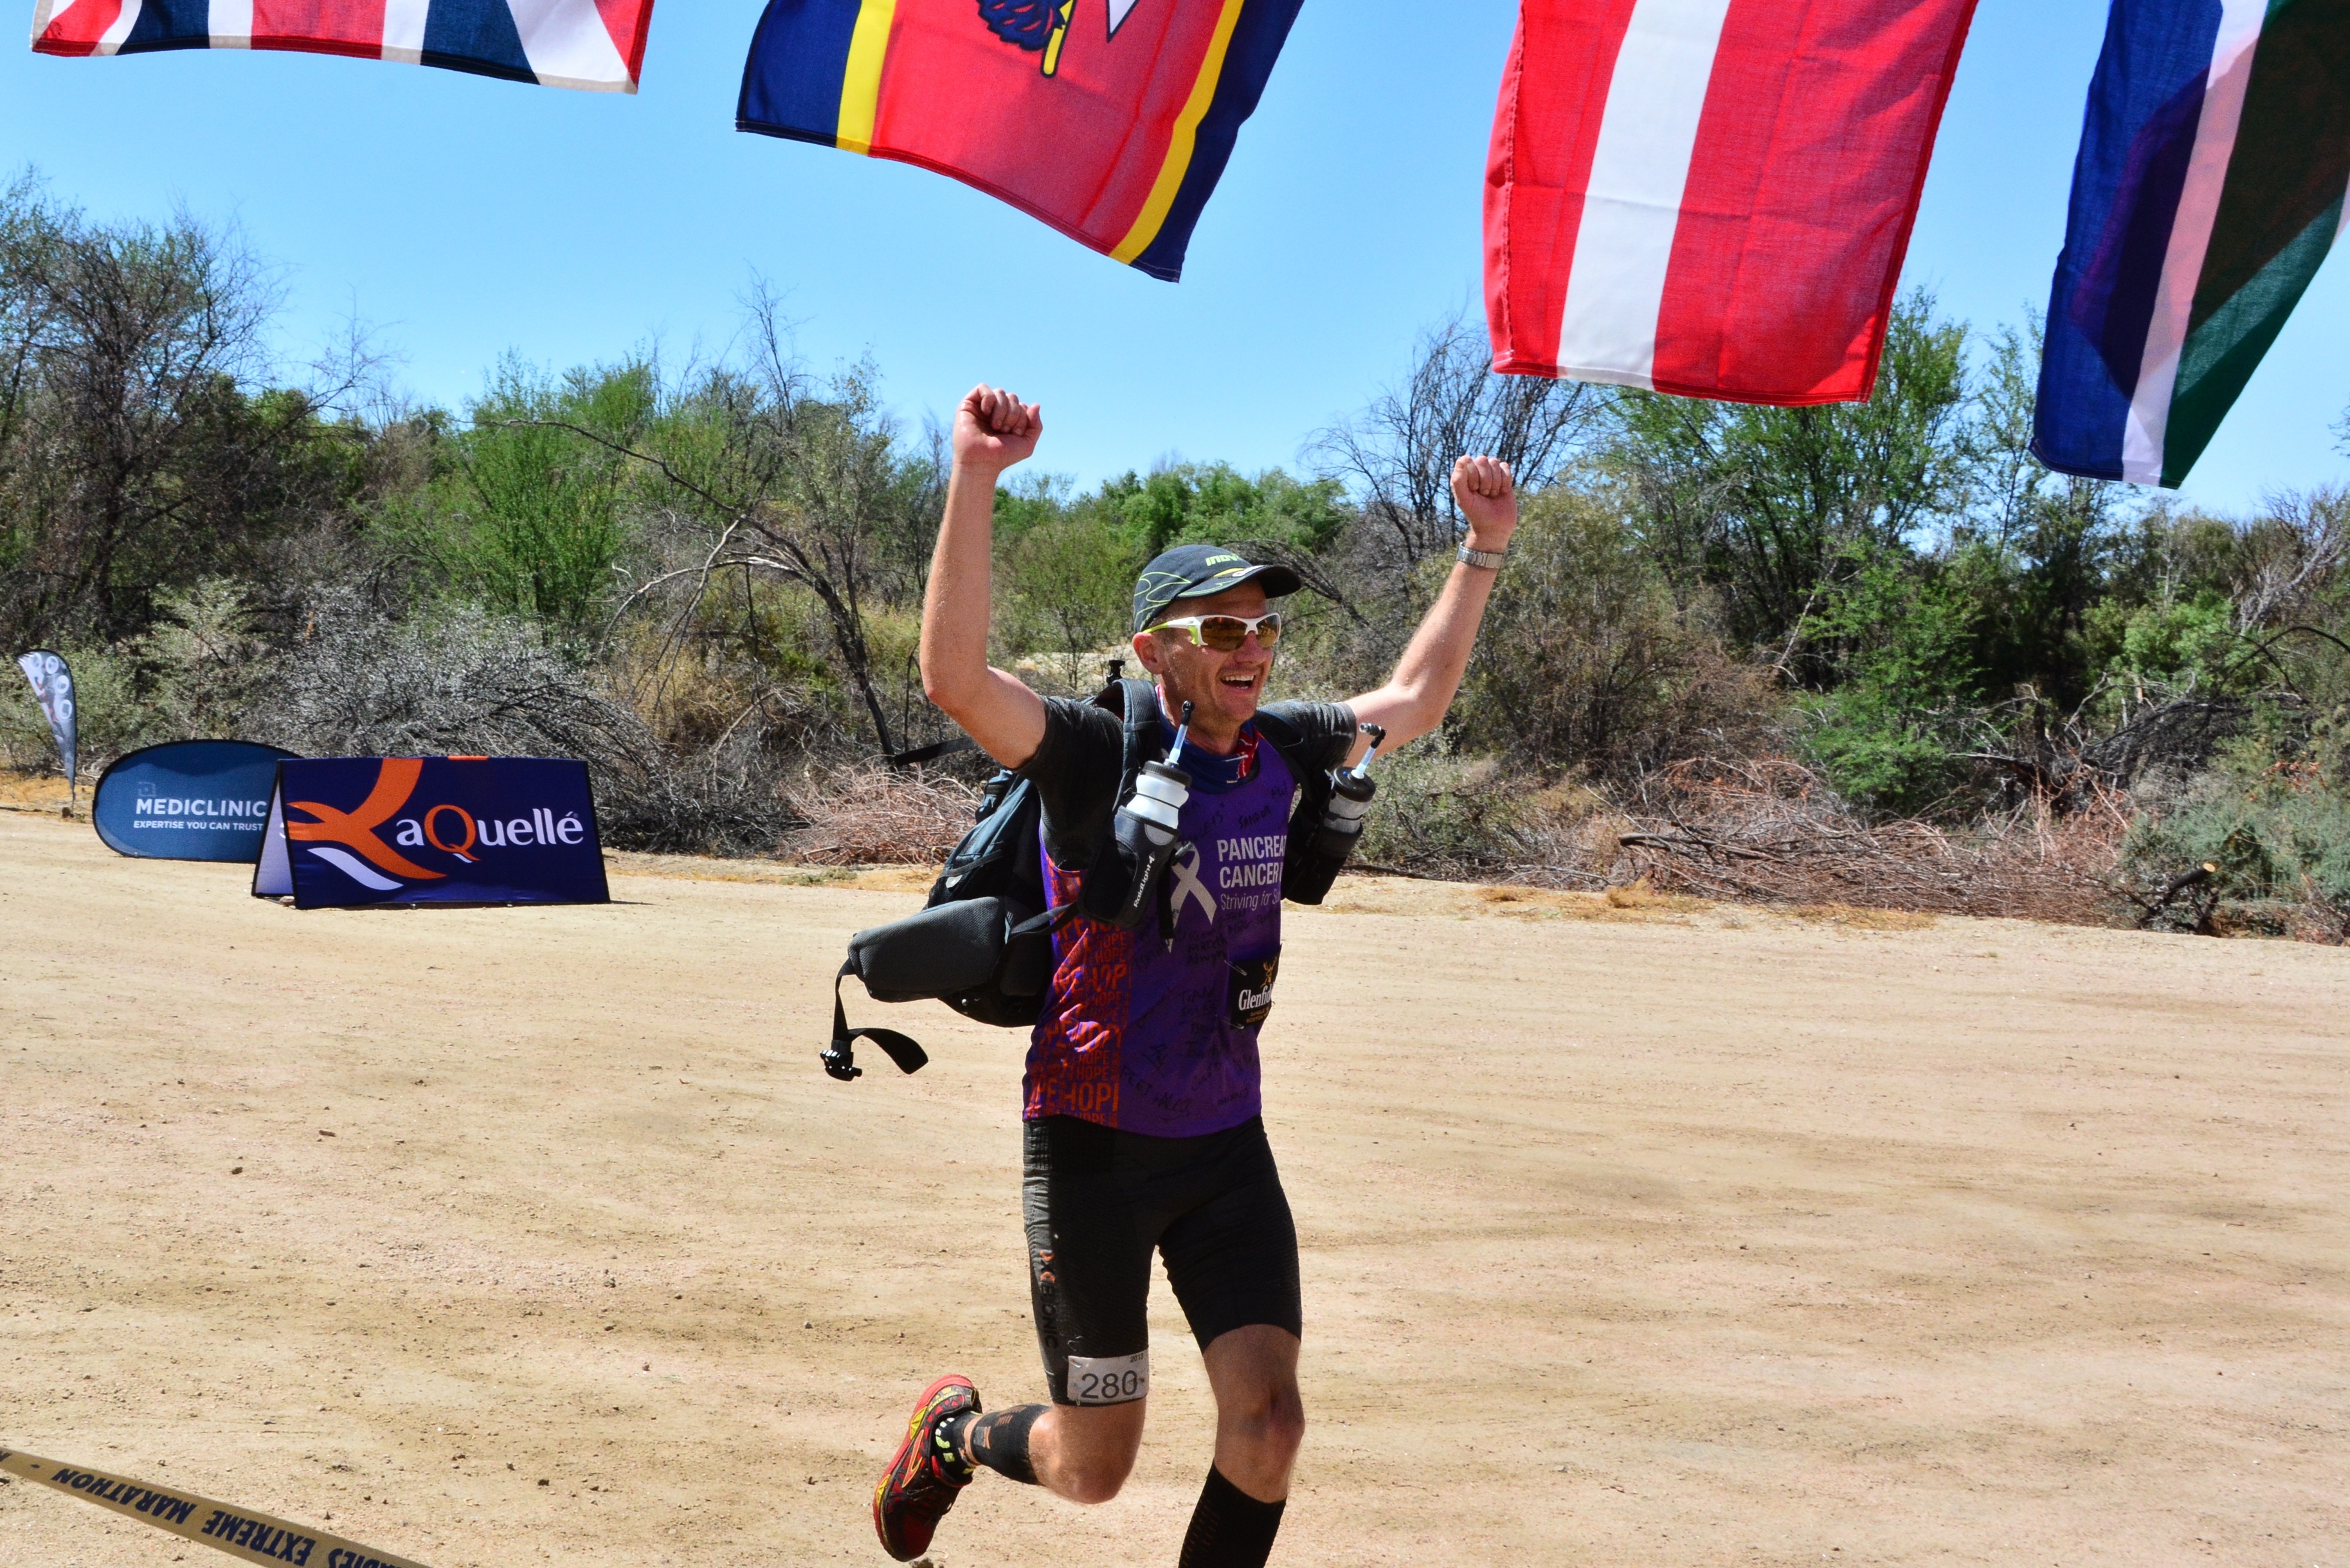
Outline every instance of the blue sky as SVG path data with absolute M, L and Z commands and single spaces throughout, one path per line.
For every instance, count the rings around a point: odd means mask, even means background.
M 462 404 L 504 350 L 556 366 L 614 358 L 658 338 L 669 354 L 723 346 L 754 272 L 784 291 L 804 354 L 820 367 L 871 352 L 893 407 L 915 423 L 983 377 L 1045 400 L 1049 426 L 1041 465 L 1090 482 L 1170 455 L 1294 467 L 1302 441 L 1400 372 L 1417 327 L 1479 300 L 1481 178 L 1496 86 L 1515 15 L 1508 0 L 1308 0 L 1268 93 L 1193 241 L 1186 282 L 1170 287 L 1100 258 L 976 192 L 920 171 L 733 131 L 733 98 L 758 0 L 663 0 L 652 25 L 643 90 L 635 99 L 535 88 L 413 67 L 292 55 L 197 52 L 88 62 L 0 52 L 0 168 L 34 164 L 63 196 L 104 217 L 157 216 L 174 205 L 239 223 L 255 248 L 285 269 L 285 352 L 304 358 L 354 309 L 406 358 L 401 379 L 414 396 Z M 1988 325 L 2044 302 L 2103 8 L 2082 1 L 1983 0 L 1946 119 L 1907 268 L 1953 312 Z M 2189 499 L 2226 511 L 2253 505 L 2263 489 L 2334 482 L 2349 469 L 2329 428 L 2350 401 L 2350 290 L 2339 264 L 2324 273 L 2189 483 Z

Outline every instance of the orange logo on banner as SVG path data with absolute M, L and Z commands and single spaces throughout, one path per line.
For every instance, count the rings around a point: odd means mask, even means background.
M 479 863 L 470 852 L 475 847 L 478 836 L 475 820 L 464 808 L 444 803 L 432 807 L 423 815 L 422 826 L 425 836 L 434 847 L 453 855 L 470 864 Z M 463 825 L 463 841 L 455 845 L 442 843 L 434 820 L 442 812 L 453 813 Z
M 412 879 L 440 879 L 445 875 L 413 864 L 389 846 L 372 831 L 390 820 L 407 801 L 420 780 L 422 765 L 420 759 L 386 759 L 381 763 L 378 779 L 369 796 L 349 814 L 317 802 L 289 802 L 290 806 L 318 817 L 317 823 L 286 823 L 287 838 L 306 842 L 332 842 L 348 846 L 383 870 Z

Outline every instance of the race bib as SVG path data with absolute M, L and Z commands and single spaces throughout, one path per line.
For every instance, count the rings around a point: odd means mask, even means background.
M 1134 1402 L 1146 1398 L 1149 1389 L 1149 1354 L 1147 1350 L 1128 1356 L 1109 1358 L 1068 1357 L 1066 1366 L 1066 1390 L 1067 1402 L 1080 1406 L 1107 1406 Z
M 1246 1027 L 1261 1026 L 1273 1008 L 1273 992 L 1280 962 L 1278 950 L 1265 958 L 1229 965 L 1228 1019 L 1233 1025 Z

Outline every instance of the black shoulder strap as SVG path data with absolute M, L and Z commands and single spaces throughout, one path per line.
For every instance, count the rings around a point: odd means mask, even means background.
M 837 972 L 835 987 L 835 1013 L 831 1040 L 819 1057 L 828 1075 L 846 1083 L 863 1075 L 854 1061 L 854 1043 L 862 1037 L 879 1046 L 904 1075 L 912 1075 L 928 1064 L 928 1054 L 918 1043 L 900 1032 L 879 1028 L 848 1029 L 841 992 L 841 981 L 858 971 L 853 956 Z M 1075 915 L 1077 906 L 1074 900 L 1034 917 L 1011 928 L 1006 941 L 1058 929 Z
M 858 971 L 853 959 L 844 964 L 836 978 L 834 1023 L 831 1042 L 820 1057 L 828 1075 L 843 1082 L 852 1081 L 863 1072 L 854 1064 L 853 1044 L 858 1038 L 869 1039 L 882 1049 L 903 1073 L 911 1075 L 928 1064 L 927 1053 L 910 1037 L 899 1032 L 876 1028 L 848 1030 L 840 992 L 840 981 Z
M 1254 720 L 1259 732 L 1274 744 L 1301 785 L 1305 785 L 1313 776 L 1327 771 L 1330 764 L 1314 753 L 1302 731 L 1288 720 L 1273 711 L 1260 710 Z
M 1112 812 L 1131 796 L 1145 763 L 1154 761 L 1160 713 L 1158 690 L 1151 681 L 1118 678 L 1109 682 L 1095 699 L 1097 705 L 1121 717 L 1121 764 L 1119 781 L 1111 803 Z M 1083 878 L 1077 904 L 1104 919 L 1110 918 L 1127 886 L 1121 872 L 1113 819 L 1105 827 L 1089 868 Z
M 1121 704 L 1122 729 L 1121 780 L 1115 802 L 1123 803 L 1131 794 L 1145 762 L 1158 760 L 1151 755 L 1162 715 L 1156 685 L 1149 681 L 1123 678 L 1115 683 Z M 1103 697 L 1110 696 L 1107 688 Z
M 1301 823 L 1318 822 L 1330 794 L 1329 774 L 1336 764 L 1326 755 L 1317 755 L 1300 728 L 1277 713 L 1260 711 L 1255 721 L 1260 733 L 1274 745 L 1288 767 L 1301 793 L 1296 820 Z M 1334 742 L 1325 747 L 1325 752 L 1337 750 Z

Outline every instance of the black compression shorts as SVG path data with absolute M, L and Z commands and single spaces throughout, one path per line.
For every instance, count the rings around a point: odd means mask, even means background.
M 1299 1335 L 1303 1327 L 1295 1229 L 1261 1119 L 1204 1137 L 1168 1138 L 1118 1131 L 1069 1117 L 1048 1117 L 1025 1124 L 1024 1199 L 1035 1319 L 1053 1399 L 1069 1405 L 1117 1405 L 1142 1398 L 1149 1386 L 1147 1305 L 1152 1251 L 1157 1249 L 1200 1347 L 1239 1326 L 1271 1324 Z

